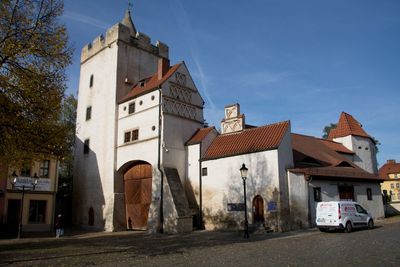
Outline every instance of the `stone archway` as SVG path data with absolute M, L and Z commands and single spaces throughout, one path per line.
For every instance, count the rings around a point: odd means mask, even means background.
M 152 201 L 152 168 L 151 164 L 144 162 L 138 162 L 128 169 L 126 171 L 124 174 L 124 183 L 125 205 L 126 225 L 128 229 L 143 230 L 147 230 L 148 217 L 149 213 L 150 205 Z
M 263 198 L 259 195 L 258 195 L 253 198 L 252 206 L 253 216 L 253 223 L 260 223 L 264 222 L 264 203 Z

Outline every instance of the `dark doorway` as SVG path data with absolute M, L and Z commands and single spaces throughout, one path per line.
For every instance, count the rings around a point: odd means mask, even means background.
M 142 162 L 135 165 L 126 171 L 124 175 L 124 189 L 125 195 L 126 217 L 126 221 L 127 229 L 143 230 L 147 230 L 148 215 L 152 198 L 152 166 L 148 163 Z
M 253 202 L 252 211 L 253 209 L 253 223 L 260 223 L 264 222 L 264 205 L 263 198 L 259 195 L 258 195 L 254 197 Z
M 7 228 L 9 232 L 12 235 L 17 234 L 20 220 L 20 216 L 21 200 L 17 199 L 10 199 L 8 200 L 7 217 Z
M 355 200 L 354 195 L 354 187 L 352 186 L 340 186 L 338 187 L 339 195 L 340 200 L 344 200 L 353 201 Z

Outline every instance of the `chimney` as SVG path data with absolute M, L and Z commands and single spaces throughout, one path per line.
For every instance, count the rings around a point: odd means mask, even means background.
M 158 65 L 157 76 L 158 80 L 161 80 L 164 75 L 168 72 L 170 65 L 169 59 L 163 58 L 162 57 L 158 59 Z
M 387 164 L 396 164 L 396 160 L 392 159 L 388 160 L 387 159 Z

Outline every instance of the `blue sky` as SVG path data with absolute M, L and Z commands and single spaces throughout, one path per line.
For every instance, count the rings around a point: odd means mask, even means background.
M 170 59 L 172 64 L 184 60 L 189 68 L 197 86 L 206 102 L 205 115 L 207 122 L 218 127 L 223 116 L 223 109 L 225 105 L 239 102 L 248 124 L 263 125 L 290 119 L 293 132 L 321 137 L 324 126 L 332 122 L 337 122 L 342 111 L 352 114 L 369 134 L 377 138 L 381 143 L 378 161 L 381 165 L 388 159 L 400 159 L 400 87 L 400 0 L 339 0 L 333 1 L 313 0 L 259 0 L 239 1 L 147 0 L 133 1 L 132 16 L 137 30 L 151 37 L 154 44 L 158 39 L 170 47 Z M 76 94 L 79 78 L 79 61 L 81 47 L 122 19 L 129 1 L 121 0 L 108 1 L 102 0 L 65 0 L 65 11 L 61 21 L 66 24 L 71 43 L 75 47 L 74 62 L 68 69 L 68 93 Z

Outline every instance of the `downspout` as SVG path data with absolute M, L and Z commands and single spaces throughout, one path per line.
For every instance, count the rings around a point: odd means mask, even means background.
M 202 210 L 202 171 L 202 159 L 201 161 L 202 155 L 202 144 L 200 141 L 199 148 L 199 169 L 199 205 L 198 226 L 200 230 L 202 230 L 204 229 L 203 225 Z
M 308 215 L 307 213 L 308 221 L 311 228 L 313 225 L 313 223 L 311 219 L 312 219 L 311 216 L 311 205 L 310 194 L 309 190 L 310 186 L 309 185 L 310 181 L 312 181 L 312 176 L 308 175 L 305 175 L 305 179 L 307 183 L 307 195 L 308 211 Z
M 159 171 L 161 175 L 160 190 L 160 203 L 159 224 L 158 233 L 163 233 L 164 216 L 163 213 L 163 189 L 164 181 L 163 183 L 164 178 L 164 174 L 161 168 L 161 145 L 162 147 L 161 140 L 161 128 L 162 122 L 161 117 L 162 99 L 162 95 L 161 88 L 159 88 L 159 110 L 158 131 L 158 171 Z

